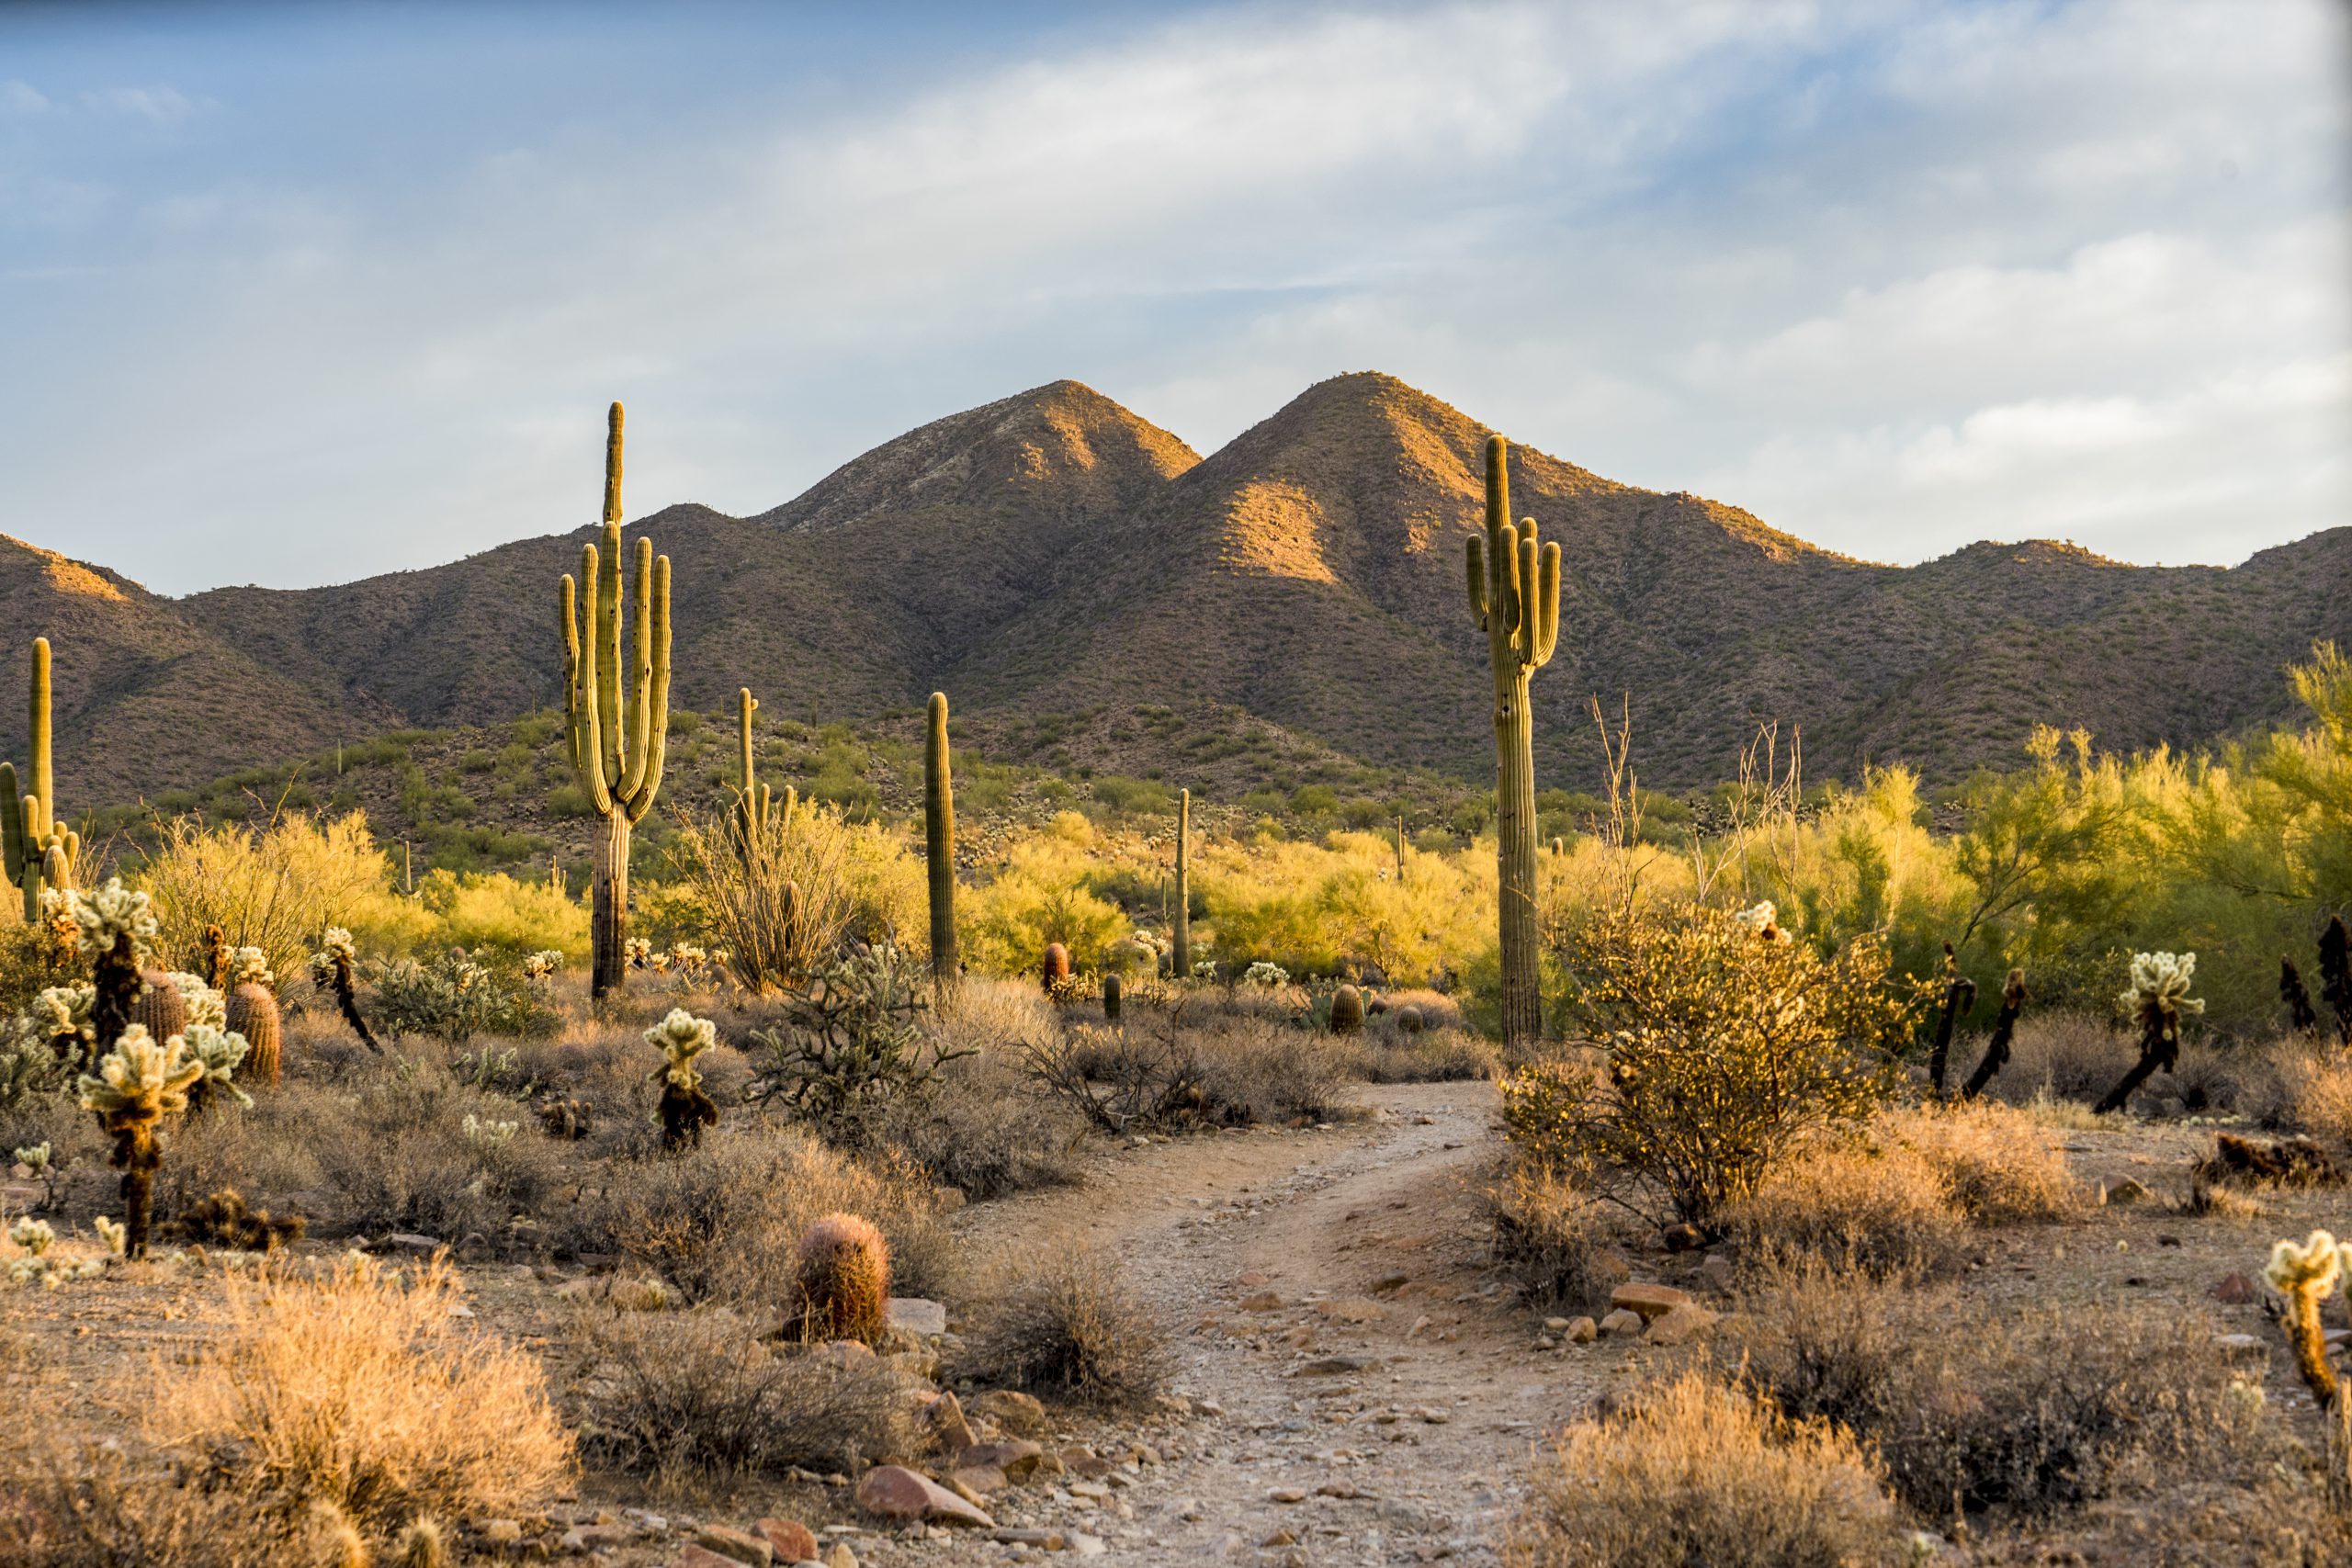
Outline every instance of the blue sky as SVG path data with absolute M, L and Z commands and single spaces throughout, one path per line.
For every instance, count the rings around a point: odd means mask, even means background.
M 605 401 L 631 405 L 631 512 L 688 499 L 742 513 L 778 504 L 865 447 L 933 417 L 1069 375 L 1209 451 L 1329 374 L 1384 368 L 1554 454 L 1624 481 L 1719 497 L 1833 549 L 1913 562 L 1981 537 L 2062 536 L 2131 561 L 2227 560 L 2352 517 L 2352 38 L 2334 0 L 2039 4 L 1780 3 L 1142 7 L 726 6 L 203 4 L 0 7 L 0 531 L 111 565 L 171 593 L 232 581 L 301 585 L 427 564 L 594 519 Z

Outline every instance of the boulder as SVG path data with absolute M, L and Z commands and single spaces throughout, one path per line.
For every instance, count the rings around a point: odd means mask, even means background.
M 1564 1331 L 1564 1337 L 1568 1343 L 1580 1345 L 1592 1343 L 1598 1337 L 1598 1325 L 1595 1319 L 1587 1314 L 1571 1320 Z
M 764 1536 L 717 1525 L 704 1525 L 696 1530 L 694 1544 L 735 1562 L 755 1568 L 768 1568 L 775 1557 L 774 1546 Z
M 820 1552 L 819 1543 L 813 1532 L 804 1524 L 797 1519 L 771 1517 L 759 1519 L 753 1529 L 770 1545 L 775 1562 L 793 1564 L 818 1559 Z
M 876 1517 L 896 1521 L 925 1521 L 991 1529 L 995 1521 L 978 1506 L 916 1472 L 899 1466 L 885 1465 L 870 1469 L 856 1487 L 855 1501 L 862 1510 Z
M 1048 1420 L 1043 1404 L 1032 1395 L 1011 1390 L 991 1390 L 975 1396 L 969 1407 L 973 1413 L 996 1422 L 1009 1431 L 1023 1437 L 1041 1437 L 1048 1428 Z
M 1604 1315 L 1596 1325 L 1598 1334 L 1602 1337 L 1617 1337 L 1639 1332 L 1644 1325 L 1644 1319 L 1636 1313 L 1624 1309 L 1616 1309 Z
M 1611 1311 L 1631 1311 L 1645 1321 L 1657 1319 L 1678 1307 L 1695 1304 L 1692 1297 L 1687 1292 L 1674 1287 L 1646 1282 L 1628 1282 L 1615 1287 L 1611 1293 Z
M 1687 1343 L 1705 1333 L 1717 1321 L 1717 1314 L 1709 1309 L 1691 1303 L 1678 1305 L 1651 1320 L 1643 1337 L 1645 1343 L 1670 1347 Z
M 886 1301 L 886 1323 L 920 1337 L 933 1337 L 945 1334 L 947 1330 L 946 1310 L 943 1303 L 930 1299 L 890 1296 Z
M 953 1393 L 944 1393 L 928 1405 L 925 1423 L 939 1448 L 952 1456 L 975 1445 L 976 1437 L 964 1415 L 960 1403 Z

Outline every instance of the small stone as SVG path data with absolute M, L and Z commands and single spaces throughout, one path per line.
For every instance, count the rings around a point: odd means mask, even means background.
M 968 1445 L 955 1457 L 954 1469 L 995 1469 L 1015 1483 L 1029 1480 L 1043 1471 L 1049 1474 L 1061 1469 L 1057 1456 L 1050 1456 L 1038 1443 L 1022 1439 Z M 1050 1470 L 1046 1469 L 1049 1457 L 1055 1461 Z
M 855 1339 L 834 1339 L 819 1346 L 811 1354 L 834 1366 L 846 1370 L 870 1364 L 876 1359 L 873 1348 Z
M 710 1551 L 701 1545 L 689 1543 L 673 1562 L 673 1568 L 742 1568 L 738 1561 Z
M 954 1186 L 944 1185 L 933 1188 L 933 1193 L 934 1212 L 943 1215 L 955 1213 L 966 1206 L 968 1198 L 964 1190 Z
M 1736 1271 L 1736 1266 L 1729 1257 L 1720 1253 L 1707 1255 L 1701 1264 L 1700 1278 L 1704 1284 L 1714 1290 L 1726 1291 L 1732 1287 Z
M 1367 1356 L 1335 1356 L 1307 1361 L 1296 1369 L 1294 1375 L 1301 1377 L 1316 1377 L 1333 1376 L 1365 1371 L 1374 1365 L 1374 1359 Z
M 764 1537 L 718 1525 L 705 1525 L 695 1531 L 695 1544 L 739 1563 L 751 1564 L 754 1568 L 765 1568 L 774 1561 L 774 1547 Z
M 813 1533 L 806 1525 L 796 1519 L 772 1517 L 760 1518 L 752 1528 L 769 1543 L 775 1561 L 784 1563 L 797 1563 L 817 1559 L 819 1555 L 819 1544 Z
M 1058 1529 L 1036 1528 L 1000 1529 L 990 1533 L 989 1540 L 1000 1544 L 1026 1546 L 1044 1551 L 1056 1551 L 1064 1550 L 1068 1544 L 1068 1537 Z
M 2233 1333 L 2217 1336 L 2215 1342 L 2226 1359 L 2233 1361 L 2266 1359 L 2268 1342 L 2265 1338 L 2252 1334 Z
M 823 1568 L 860 1568 L 859 1560 L 847 1541 L 835 1540 L 827 1550 L 822 1559 Z
M 2135 1179 L 2126 1178 L 2103 1190 L 2101 1201 L 2107 1205 L 2120 1207 L 2134 1206 L 2147 1202 L 2154 1196 L 2148 1188 Z
M 1032 1395 L 1011 1390 L 992 1390 L 975 1396 L 969 1407 L 974 1414 L 997 1422 L 1006 1429 L 1023 1437 L 1041 1437 L 1048 1428 L 1048 1420 L 1043 1404 Z
M 1363 1495 L 1351 1483 L 1342 1482 L 1322 1483 L 1316 1490 L 1316 1495 L 1344 1500 L 1357 1499 Z
M 1109 1474 L 1113 1468 L 1110 1462 L 1085 1447 L 1077 1447 L 1061 1450 L 1059 1456 L 1064 1468 L 1068 1472 L 1088 1480 L 1098 1480 Z
M 854 1498 L 859 1507 L 869 1514 L 890 1519 L 933 1521 L 993 1529 L 994 1521 L 982 1508 L 913 1471 L 891 1464 L 870 1469 L 858 1485 Z
M 2233 1271 L 2222 1277 L 2212 1288 L 2210 1293 L 2212 1300 L 2224 1304 L 2249 1304 L 2256 1299 L 2256 1286 L 2245 1273 Z
M 1566 1317 L 1553 1316 L 1544 1319 L 1543 1326 L 1546 1332 L 1554 1334 L 1562 1334 L 1570 1328 L 1572 1320 Z
M 1012 1483 L 1004 1471 L 993 1466 L 959 1466 L 949 1472 L 946 1483 L 960 1495 L 983 1497 L 1005 1490 Z
M 429 1255 L 440 1249 L 445 1245 L 435 1238 L 410 1233 L 394 1233 L 385 1238 L 378 1249 Z
M 1688 1293 L 1674 1287 L 1646 1282 L 1630 1282 L 1614 1287 L 1611 1292 L 1611 1303 L 1612 1310 L 1630 1311 L 1638 1314 L 1645 1321 L 1660 1317 L 1676 1307 L 1693 1303 L 1693 1299 Z
M 486 1543 L 495 1546 L 510 1546 L 519 1544 L 524 1534 L 520 1521 L 509 1518 L 492 1518 L 482 1521 L 478 1528 L 479 1533 Z
M 1602 1317 L 1597 1325 L 1598 1334 L 1602 1337 L 1613 1337 L 1638 1332 L 1644 1326 L 1644 1321 L 1638 1314 L 1627 1309 L 1618 1309 L 1611 1312 Z
M 951 1393 L 944 1393 L 927 1407 L 926 1423 L 937 1445 L 946 1453 L 956 1454 L 974 1445 L 976 1438 L 956 1395 Z
M 1694 1303 L 1685 1303 L 1675 1307 L 1651 1321 L 1644 1337 L 1645 1342 L 1670 1347 L 1684 1344 L 1705 1333 L 1717 1320 L 1716 1313 Z
M 1269 1501 L 1279 1504 L 1296 1504 L 1304 1501 L 1307 1494 L 1303 1489 L 1293 1487 L 1280 1487 L 1271 1490 L 1267 1495 Z
M 1110 1497 L 1110 1487 L 1100 1482 L 1080 1480 L 1069 1483 L 1066 1489 L 1072 1497 L 1100 1502 Z
M 942 1303 L 925 1298 L 890 1296 L 886 1300 L 886 1320 L 888 1325 L 922 1337 L 933 1337 L 945 1334 L 947 1330 L 946 1310 Z
M 1577 1317 L 1569 1322 L 1565 1331 L 1565 1337 L 1568 1343 L 1577 1345 L 1589 1344 L 1598 1337 L 1598 1326 L 1595 1319 L 1588 1315 Z
M 1297 1537 L 1286 1528 L 1278 1529 L 1262 1539 L 1259 1543 L 1261 1548 L 1273 1548 L 1288 1546 L 1295 1544 Z
M 1678 1224 L 1666 1229 L 1662 1234 L 1662 1239 L 1668 1251 L 1679 1253 L 1697 1250 L 1707 1244 L 1707 1236 L 1697 1227 L 1688 1224 Z
M 1106 1543 L 1100 1538 L 1081 1531 L 1070 1531 L 1068 1538 L 1069 1550 L 1077 1557 L 1091 1558 L 1105 1555 L 1107 1549 Z

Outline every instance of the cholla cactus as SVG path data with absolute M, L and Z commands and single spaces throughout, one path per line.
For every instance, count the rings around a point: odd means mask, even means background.
M 625 944 L 625 953 L 628 966 L 637 968 L 647 967 L 652 956 L 652 946 L 649 938 L 628 938 Z
M 125 1225 L 101 1213 L 93 1220 L 94 1228 L 107 1247 L 111 1256 L 121 1257 L 125 1255 L 127 1231 Z
M 1193 962 L 1191 968 L 1191 977 L 1196 980 L 1212 981 L 1216 977 L 1216 964 L 1215 959 L 1202 958 Z
M 229 960 L 229 979 L 232 987 L 251 984 L 275 988 L 276 981 L 265 950 L 257 946 L 236 947 Z
M 11 1243 L 36 1258 L 42 1257 L 54 1241 L 54 1231 L 47 1222 L 27 1217 L 17 1220 L 9 1228 L 8 1234 Z
M 2285 1298 L 2287 1308 L 2283 1325 L 2303 1379 L 2323 1406 L 2333 1404 L 2342 1393 L 2335 1370 L 2329 1364 L 2320 1318 L 2320 1302 L 2332 1293 L 2352 1258 L 2352 1247 L 2338 1243 L 2329 1232 L 2315 1229 L 2301 1245 L 2285 1239 L 2276 1243 L 2265 1274 L 2269 1283 Z
M 1241 982 L 1245 987 L 1271 989 L 1283 987 L 1290 984 L 1290 977 L 1286 970 L 1269 961 L 1253 962 L 1243 974 Z
M 234 1072 L 249 1054 L 251 1046 L 243 1035 L 210 1025 L 191 1023 L 180 1038 L 187 1052 L 203 1068 L 202 1076 L 188 1091 L 191 1110 L 200 1109 L 220 1095 L 231 1098 L 248 1110 L 254 1105 L 250 1096 L 233 1081 Z
M 330 926 L 324 930 L 322 938 L 322 950 L 318 957 L 330 963 L 340 961 L 345 964 L 356 964 L 357 955 L 353 935 L 347 929 Z
M 647 963 L 655 975 L 666 975 L 671 968 L 673 960 L 672 953 L 664 951 L 650 953 Z
M 47 1141 L 35 1145 L 16 1147 L 12 1152 L 12 1157 L 17 1164 L 25 1168 L 28 1174 L 38 1178 L 48 1171 L 52 1153 L 51 1145 Z
M 70 1048 L 85 1048 L 96 1040 L 92 1016 L 96 989 L 86 984 L 47 987 L 40 991 L 24 1017 L 25 1031 L 39 1035 L 62 1050 Z
M 537 981 L 548 980 L 563 968 L 564 955 L 560 951 L 549 949 L 533 953 L 526 956 L 522 963 L 522 972 L 527 980 Z
M 322 933 L 322 951 L 311 959 L 314 977 L 335 996 L 338 1010 L 357 1038 L 370 1050 L 381 1049 L 358 1006 L 356 986 L 356 947 L 349 930 L 330 926 Z
M 174 971 L 165 973 L 162 978 L 179 994 L 187 1025 L 191 1028 L 202 1026 L 222 1029 L 226 1027 L 225 998 L 200 976 L 187 972 Z
M 143 1256 L 148 1237 L 153 1174 L 161 1160 L 160 1127 L 166 1117 L 180 1114 L 187 1109 L 189 1090 L 206 1076 L 205 1065 L 191 1055 L 181 1036 L 159 1044 L 141 1025 L 130 1025 L 98 1066 L 97 1075 L 83 1075 L 77 1083 L 82 1107 L 97 1114 L 101 1127 L 116 1140 L 108 1162 L 123 1171 L 121 1192 L 125 1205 L 128 1256 Z
M 2111 1092 L 2094 1109 L 2101 1114 L 2120 1111 L 2132 1094 L 2159 1066 L 2169 1074 L 2177 1063 L 2180 1020 L 2203 1013 L 2204 1001 L 2188 996 L 2196 964 L 2195 953 L 2135 953 L 2131 965 L 2131 986 L 2118 997 L 2118 1005 L 2137 1022 L 2141 1032 L 2141 1058 Z
M 68 889 L 53 890 L 44 895 L 44 908 L 52 908 L 73 921 L 76 944 L 83 957 L 94 962 L 115 952 L 123 940 L 130 941 L 133 956 L 150 948 L 160 931 L 147 893 L 124 887 L 119 878 L 111 878 L 95 893 Z
M 1738 924 L 1754 931 L 1764 942 L 1784 942 L 1792 940 L 1788 932 L 1778 924 L 1776 903 L 1765 899 L 1750 908 L 1735 912 L 1732 919 Z
M 662 1122 L 664 1147 L 673 1151 L 699 1143 L 702 1127 L 717 1122 L 718 1107 L 701 1089 L 701 1076 L 695 1061 L 716 1042 L 716 1025 L 682 1009 L 673 1009 L 662 1023 L 645 1032 L 644 1039 L 662 1052 L 665 1061 L 648 1077 L 664 1082 L 658 1108 Z
M 501 1145 L 511 1140 L 518 1129 L 520 1123 L 514 1121 L 500 1122 L 478 1118 L 475 1114 L 468 1113 L 462 1124 L 462 1133 L 468 1141 L 478 1145 L 492 1146 Z
M 698 945 L 682 942 L 673 945 L 669 955 L 672 964 L 684 976 L 695 976 L 701 974 L 709 961 L 708 951 Z

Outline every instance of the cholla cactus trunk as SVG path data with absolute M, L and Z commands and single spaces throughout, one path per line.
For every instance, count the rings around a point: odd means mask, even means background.
M 1532 517 L 1515 527 L 1510 519 L 1507 441 L 1498 434 L 1487 441 L 1485 532 L 1466 543 L 1467 588 L 1475 620 L 1487 633 L 1494 693 L 1493 724 L 1497 754 L 1498 852 L 1502 1028 L 1506 1048 L 1525 1047 L 1541 1037 L 1541 1013 L 1531 681 L 1532 672 L 1551 660 L 1557 641 L 1560 554 L 1557 543 L 1540 544 Z
M 637 540 L 634 579 L 632 662 L 625 689 L 622 667 L 623 594 L 621 514 L 623 409 L 616 402 L 610 411 L 602 550 L 583 545 L 580 577 L 564 576 L 559 596 L 563 640 L 568 736 L 571 761 L 605 828 L 596 841 L 592 895 L 592 997 L 599 998 L 625 986 L 628 936 L 628 878 L 631 829 L 650 807 L 662 780 L 665 754 L 671 670 L 670 564 L 667 556 L 655 559 L 650 540 Z
M 85 1076 L 79 1083 L 82 1106 L 96 1113 L 101 1129 L 114 1140 L 108 1162 L 123 1172 L 119 1191 L 124 1209 L 125 1257 L 144 1257 L 150 1235 L 153 1176 L 162 1159 L 161 1125 L 165 1117 L 187 1110 L 188 1090 L 204 1076 L 180 1040 L 157 1043 L 141 1028 L 129 1029 L 96 1065 L 96 1076 Z
M 2319 1020 L 2304 981 L 2290 958 L 2282 955 L 2278 994 L 2289 1013 L 2291 1029 L 2300 1033 L 2312 1035 L 2318 1032 Z
M 1190 790 L 1180 790 L 1178 827 L 1174 853 L 1172 900 L 1169 914 L 1171 932 L 1171 976 L 1181 983 L 1192 977 L 1192 953 L 1189 913 Z
M 2001 1006 L 1984 1056 L 1962 1089 L 1962 1099 L 1976 1099 L 2010 1058 L 2016 1025 L 2028 997 L 2022 968 L 2014 968 L 2008 972 Z
M 2321 970 L 2323 980 L 2323 998 L 2334 1014 L 2342 1044 L 2352 1045 L 2352 931 L 2348 931 L 2342 914 L 2333 916 L 2319 942 Z
M 2334 1291 L 2342 1275 L 2346 1251 L 2328 1232 L 2314 1230 L 2302 1246 L 2285 1239 L 2276 1244 L 2265 1277 L 2287 1304 L 2282 1322 L 2301 1375 L 2323 1408 L 2335 1404 L 2342 1396 L 2343 1387 L 2329 1359 L 2320 1317 L 2320 1303 Z
M 222 928 L 217 924 L 207 925 L 203 937 L 204 962 L 201 972 L 208 984 L 214 989 L 225 994 L 231 987 L 230 970 L 231 952 Z
M 339 1011 L 358 1040 L 371 1051 L 381 1054 L 382 1048 L 359 1007 L 351 953 L 334 950 L 329 953 L 330 982 Z
M 119 932 L 111 949 L 92 963 L 94 995 L 91 1019 L 96 1037 L 90 1059 L 102 1057 L 114 1047 L 135 1020 L 135 1013 L 144 985 L 136 958 L 133 938 L 129 931 Z
M 955 829 L 947 698 L 936 691 L 929 698 L 926 731 L 925 780 L 926 865 L 929 897 L 931 959 L 935 987 L 943 996 L 954 990 L 959 972 L 955 908 L 956 881 Z
M 1952 944 L 1944 943 L 1944 993 L 1929 1059 L 1929 1077 L 1934 1095 L 1943 1097 L 1950 1051 L 1959 1019 L 1973 1010 L 1978 989 L 1973 980 L 1959 972 Z

